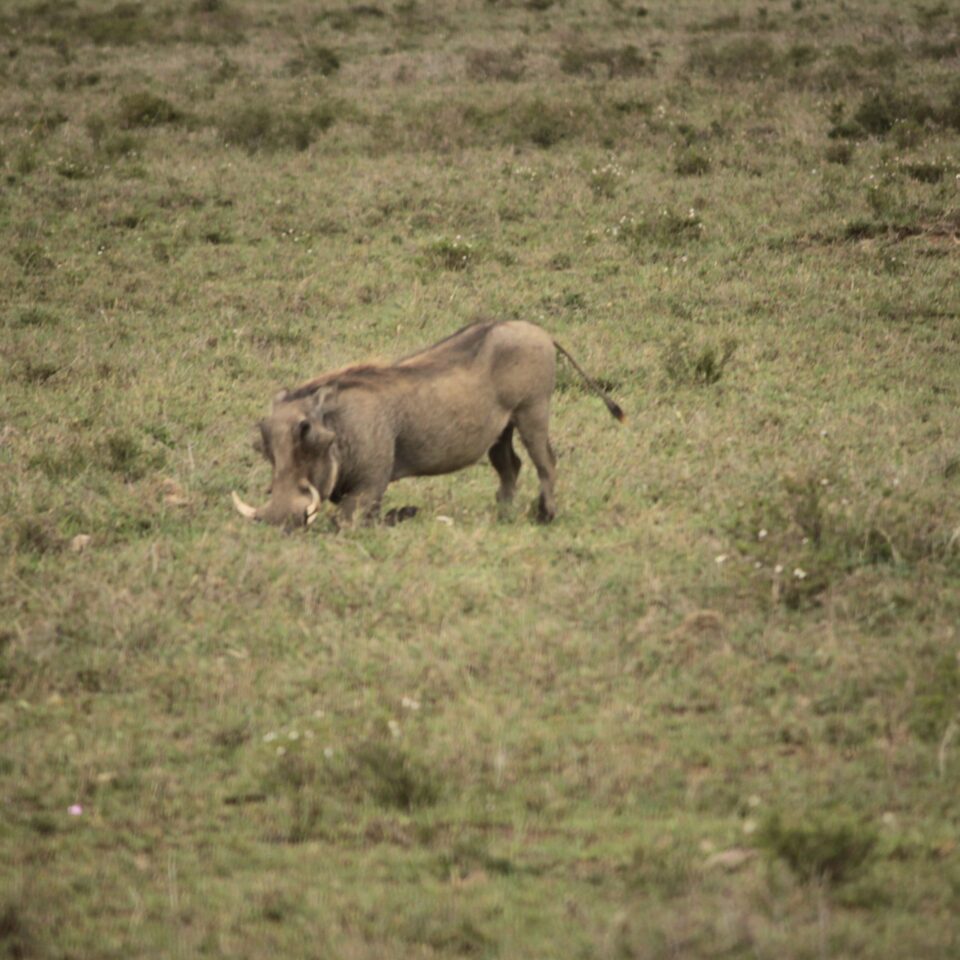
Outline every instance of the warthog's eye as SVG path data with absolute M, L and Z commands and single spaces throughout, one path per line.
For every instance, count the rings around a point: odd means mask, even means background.
M 305 442 L 307 439 L 310 432 L 310 421 L 304 417 L 297 425 L 297 434 L 301 442 Z

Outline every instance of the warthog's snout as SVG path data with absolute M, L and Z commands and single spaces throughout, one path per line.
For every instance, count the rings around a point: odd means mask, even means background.
M 268 503 L 263 508 L 255 508 L 243 501 L 234 490 L 231 495 L 234 505 L 238 512 L 247 519 L 261 521 L 273 524 L 293 527 L 300 526 L 310 526 L 316 519 L 321 501 L 320 492 L 308 481 L 304 481 L 287 495 L 275 492 Z

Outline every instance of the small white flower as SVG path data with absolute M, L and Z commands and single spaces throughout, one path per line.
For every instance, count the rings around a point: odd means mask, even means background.
M 798 567 L 794 569 L 793 574 L 794 578 L 801 580 L 807 578 L 807 572 L 802 569 Z
M 401 736 L 401 729 L 399 724 L 395 719 L 390 719 L 387 724 L 387 725 L 392 737 L 396 739 Z
M 728 559 L 728 555 L 724 554 L 721 554 L 714 558 L 716 564 L 721 565 Z
M 281 757 L 286 754 L 286 748 L 282 746 L 278 746 L 276 749 L 277 756 Z
M 776 564 L 774 568 L 774 570 L 775 574 L 779 574 L 783 572 L 784 568 L 782 564 Z
M 268 743 L 273 741 L 277 738 L 277 734 L 271 731 L 264 735 L 263 740 Z
M 318 708 L 313 711 L 313 717 L 317 719 L 321 719 L 325 716 L 325 712 L 322 708 Z
M 764 540 L 768 536 L 768 532 L 765 528 L 758 530 L 758 540 Z
M 755 809 L 761 805 L 762 800 L 758 795 L 754 794 L 749 796 L 747 800 L 748 806 Z
M 324 748 L 323 753 L 324 757 L 328 760 L 332 759 L 335 755 L 335 751 L 333 747 L 328 745 Z
M 288 735 L 289 739 L 292 741 L 298 740 L 300 736 L 299 732 L 295 730 L 291 730 Z
M 757 822 L 752 818 L 747 818 L 743 823 L 742 830 L 745 835 L 751 835 L 757 830 Z
M 401 701 L 402 708 L 408 709 L 412 711 L 416 711 L 420 709 L 420 702 L 414 699 L 404 696 Z

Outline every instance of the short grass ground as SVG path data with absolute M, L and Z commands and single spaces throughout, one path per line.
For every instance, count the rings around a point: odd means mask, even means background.
M 960 952 L 960 634 L 960 85 L 960 12 L 952 3 L 567 0 L 329 3 L 204 0 L 144 4 L 21 0 L 0 10 L 0 731 L 0 952 L 9 957 L 946 957 Z M 347 362 L 404 355 L 478 318 L 541 322 L 619 399 L 630 419 L 620 427 L 570 372 L 561 373 L 551 429 L 560 460 L 560 517 L 546 529 L 530 521 L 536 479 L 527 463 L 514 516 L 497 517 L 491 467 L 391 487 L 386 506 L 418 505 L 420 515 L 399 527 L 285 534 L 246 523 L 229 506 L 231 488 L 258 502 L 270 474 L 251 447 L 253 428 L 275 391 Z

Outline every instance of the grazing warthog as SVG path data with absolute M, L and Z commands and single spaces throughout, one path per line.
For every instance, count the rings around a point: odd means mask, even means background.
M 537 470 L 540 484 L 538 518 L 546 523 L 555 517 L 555 458 L 548 437 L 549 404 L 555 381 L 556 351 L 563 354 L 619 421 L 624 413 L 547 332 L 529 322 L 471 324 L 429 348 L 388 365 L 359 365 L 326 374 L 275 397 L 271 414 L 259 424 L 263 453 L 274 468 L 268 504 L 259 508 L 248 506 L 233 492 L 235 507 L 246 517 L 289 526 L 311 524 L 323 499 L 337 504 L 345 521 L 357 514 L 375 518 L 388 483 L 405 477 L 445 474 L 470 466 L 487 453 L 500 478 L 497 502 L 508 503 L 514 495 L 521 462 L 511 443 L 516 428 Z

